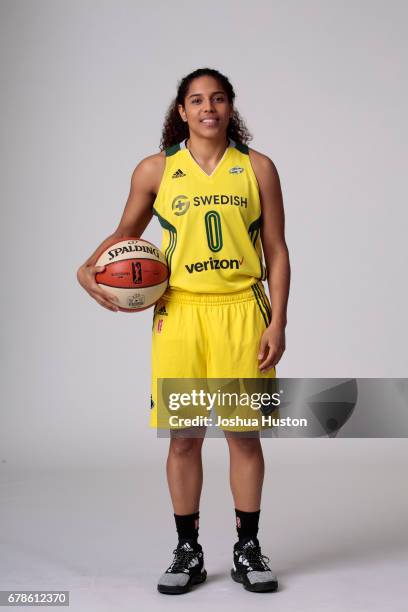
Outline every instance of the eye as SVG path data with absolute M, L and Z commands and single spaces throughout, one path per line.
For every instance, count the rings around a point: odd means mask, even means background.
M 193 104 L 200 101 L 197 97 L 196 99 L 193 99 L 192 102 Z

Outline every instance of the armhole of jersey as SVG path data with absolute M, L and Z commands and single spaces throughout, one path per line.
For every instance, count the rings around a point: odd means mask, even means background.
M 163 190 L 164 185 L 167 173 L 168 163 L 168 156 L 166 155 L 164 159 L 165 159 L 165 163 L 163 172 L 159 186 L 159 188 L 152 206 L 153 210 L 160 212 L 159 208 L 160 204 L 160 201 L 161 193 Z
M 265 255 L 262 240 L 261 233 L 261 229 L 263 218 L 262 202 L 261 193 L 258 180 L 256 176 L 250 156 L 248 146 L 248 160 L 249 168 L 258 191 L 259 200 L 260 206 L 260 213 L 259 217 L 252 222 L 248 231 L 255 249 L 258 253 L 260 264 L 260 276 L 259 280 L 263 281 L 267 279 L 267 268 Z M 250 228 L 259 224 L 255 240 L 253 240 L 254 236 L 253 233 L 251 236 Z
M 250 156 L 249 147 L 248 148 L 248 154 L 247 152 L 248 158 L 248 162 L 252 175 L 258 191 L 259 197 L 261 197 L 261 194 L 258 180 L 256 176 Z

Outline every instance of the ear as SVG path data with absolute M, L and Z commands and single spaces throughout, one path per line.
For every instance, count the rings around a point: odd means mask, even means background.
M 187 117 L 183 107 L 181 104 L 178 104 L 178 110 L 181 117 L 184 122 L 187 122 Z

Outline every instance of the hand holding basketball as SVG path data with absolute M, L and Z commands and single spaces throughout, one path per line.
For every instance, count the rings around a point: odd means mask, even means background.
M 118 309 L 123 312 L 139 312 L 151 307 L 158 301 L 165 291 L 168 285 L 169 271 L 165 255 L 153 243 L 137 237 L 124 237 L 119 240 L 113 237 L 112 242 L 100 255 L 96 262 L 96 266 L 103 266 L 105 271 L 96 273 L 95 282 L 103 290 L 107 289 L 116 296 Z
M 102 289 L 95 279 L 96 274 L 101 272 L 105 269 L 105 265 L 95 266 L 89 266 L 83 265 L 78 269 L 77 276 L 78 282 L 88 293 L 94 299 L 102 306 L 108 309 L 116 312 L 118 309 L 117 304 L 118 300 L 116 296 Z
M 151 307 L 158 301 L 165 291 L 168 285 L 169 271 L 165 256 L 154 244 L 136 237 L 123 238 L 119 241 L 114 237 L 96 261 L 96 265 L 84 264 L 77 270 L 77 278 L 82 287 L 101 305 L 110 310 L 126 312 L 139 312 Z

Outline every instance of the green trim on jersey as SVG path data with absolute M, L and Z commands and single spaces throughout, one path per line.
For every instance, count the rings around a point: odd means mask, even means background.
M 177 231 L 175 227 L 171 223 L 161 216 L 153 206 L 153 214 L 157 216 L 161 226 L 165 229 L 169 231 L 169 243 L 166 249 L 165 254 L 167 264 L 169 268 L 169 273 L 171 270 L 171 263 L 172 257 L 176 247 L 177 241 Z
M 176 144 L 166 149 L 165 148 L 166 157 L 172 156 L 180 150 L 180 143 L 176 143 Z
M 261 223 L 262 215 L 255 220 L 251 223 L 248 229 L 248 232 L 252 243 L 255 247 L 257 241 L 260 234 Z M 262 261 L 262 256 L 259 257 L 261 270 L 260 275 L 260 280 L 266 280 L 267 275 L 267 271 Z
M 238 150 L 244 154 L 249 155 L 249 150 L 248 145 L 245 144 L 240 142 L 236 142 L 235 146 L 237 149 Z
M 183 148 L 185 148 L 185 138 L 184 140 L 165 149 L 166 156 L 171 156 L 173 155 Z M 249 156 L 249 149 L 248 145 L 240 142 L 236 142 L 232 140 L 232 139 L 228 137 L 229 142 L 230 142 L 229 146 L 233 146 L 242 153 Z
M 269 324 L 271 319 L 271 312 L 267 301 L 262 291 L 257 284 L 252 285 L 251 289 L 252 289 L 258 305 L 265 322 L 267 328 Z
M 251 223 L 248 229 L 248 233 L 249 233 L 252 244 L 255 246 L 255 244 L 259 234 L 261 224 L 261 220 L 262 214 L 261 216 L 257 218 L 254 222 Z
M 268 314 L 269 321 L 271 320 L 272 312 L 271 314 L 271 309 L 267 298 L 264 292 L 260 289 L 258 285 L 257 284 L 256 290 L 259 291 L 259 294 L 262 301 L 265 306 L 266 309 Z

